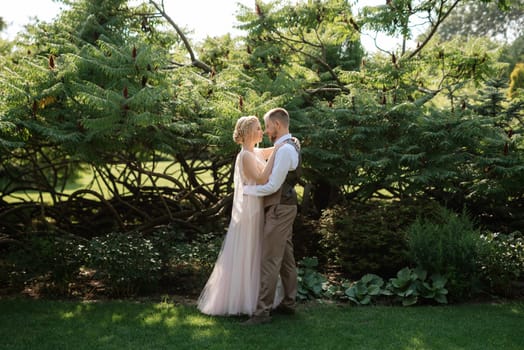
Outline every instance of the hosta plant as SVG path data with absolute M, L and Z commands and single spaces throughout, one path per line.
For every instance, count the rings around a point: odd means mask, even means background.
M 360 305 L 365 305 L 370 304 L 373 298 L 378 296 L 382 294 L 383 290 L 382 289 L 384 282 L 381 277 L 374 274 L 366 274 L 359 280 L 346 289 L 345 294 L 348 299 Z
M 395 277 L 389 280 L 383 292 L 384 295 L 390 295 L 394 296 L 401 302 L 403 306 L 408 306 L 416 304 L 419 300 L 419 297 L 436 300 L 439 303 L 447 303 L 447 298 L 446 296 L 448 292 L 445 286 L 447 279 L 438 274 L 431 275 L 430 281 L 426 280 L 427 276 L 427 272 L 420 268 L 413 269 L 406 267 L 399 271 Z

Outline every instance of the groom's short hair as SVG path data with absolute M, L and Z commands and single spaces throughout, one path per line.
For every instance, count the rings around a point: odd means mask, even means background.
M 289 113 L 283 108 L 278 107 L 280 108 L 276 108 L 272 109 L 265 114 L 265 119 L 266 117 L 272 120 L 279 120 L 284 126 L 289 127 L 290 121 Z

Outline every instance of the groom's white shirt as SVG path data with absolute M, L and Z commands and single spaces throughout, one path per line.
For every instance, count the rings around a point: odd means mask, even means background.
M 266 184 L 262 185 L 247 185 L 242 188 L 245 195 L 266 196 L 275 193 L 281 187 L 284 182 L 288 172 L 289 171 L 295 170 L 298 165 L 298 153 L 292 145 L 288 144 L 285 144 L 277 150 L 272 171 Z M 275 146 L 291 138 L 291 134 L 286 134 L 279 138 L 274 144 Z

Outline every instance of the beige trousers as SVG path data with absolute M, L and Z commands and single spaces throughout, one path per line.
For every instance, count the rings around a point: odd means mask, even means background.
M 262 242 L 261 261 L 260 284 L 260 289 L 257 306 L 255 313 L 256 316 L 267 316 L 272 310 L 279 273 L 280 275 L 284 292 L 284 297 L 281 303 L 287 306 L 294 307 L 297 293 L 297 271 L 294 257 L 292 237 L 294 220 L 297 214 L 297 205 L 290 205 L 276 204 L 266 208 Z

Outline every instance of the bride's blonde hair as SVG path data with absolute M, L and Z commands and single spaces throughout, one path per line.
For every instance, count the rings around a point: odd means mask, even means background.
M 238 144 L 242 144 L 246 139 L 253 131 L 253 125 L 260 120 L 255 116 L 242 116 L 237 120 L 233 134 L 233 140 Z

